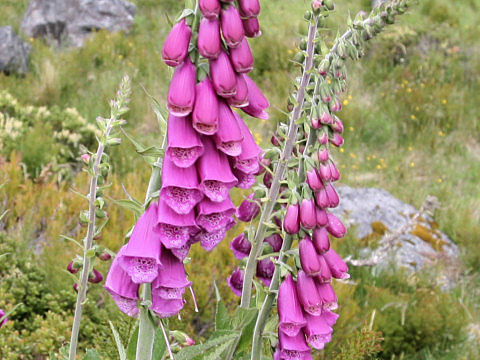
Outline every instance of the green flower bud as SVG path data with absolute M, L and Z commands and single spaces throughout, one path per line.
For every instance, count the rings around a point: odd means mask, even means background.
M 297 54 L 295 55 L 293 60 L 298 63 L 301 64 L 303 64 L 305 60 L 305 56 L 303 52 L 297 52 Z
M 334 4 L 332 0 L 324 0 L 323 3 L 326 9 L 330 11 L 334 10 Z
M 310 11 L 306 11 L 304 14 L 304 18 L 306 21 L 310 21 L 312 17 L 312 12 Z

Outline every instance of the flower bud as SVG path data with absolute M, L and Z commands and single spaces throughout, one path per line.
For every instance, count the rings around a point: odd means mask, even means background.
M 322 208 L 316 207 L 316 216 L 317 226 L 323 227 L 324 226 L 328 223 L 328 220 L 327 213 L 324 208 L 323 210 Z
M 292 204 L 287 207 L 287 208 L 283 224 L 284 230 L 289 234 L 296 234 L 298 233 L 300 229 L 299 212 L 299 205 L 297 204 Z M 266 173 L 266 175 L 268 174 L 270 173 Z
M 216 133 L 218 129 L 218 109 L 219 105 L 217 96 L 214 90 L 210 79 L 207 77 L 202 81 L 195 85 L 195 97 L 196 99 L 193 111 L 192 118 L 193 128 L 199 133 L 207 135 L 212 135 Z
M 68 264 L 67 269 L 71 274 L 74 274 L 78 272 L 82 265 L 77 263 L 73 261 Z
M 5 317 L 0 323 L 0 328 L 8 321 L 8 317 Z M 1 309 L 0 310 L 0 319 L 5 316 L 5 312 Z
M 324 258 L 333 276 L 338 279 L 347 279 L 351 276 L 348 273 L 348 267 L 342 259 L 333 249 L 329 249 L 326 253 L 323 254 L 323 258 Z
M 323 0 L 323 4 L 327 10 L 332 11 L 333 11 L 335 6 L 334 5 L 333 0 Z
M 306 178 L 307 184 L 309 185 L 310 189 L 314 191 L 319 190 L 324 188 L 324 186 L 317 173 L 315 169 L 310 169 L 312 170 L 307 171 Z
M 315 228 L 316 224 L 315 204 L 313 199 L 303 199 L 300 206 L 300 221 L 302 226 L 306 229 L 311 229 Z
M 194 105 L 195 99 L 196 69 L 188 57 L 183 64 L 175 69 L 168 92 L 168 102 L 167 106 L 173 116 L 185 116 L 191 113 Z
M 188 52 L 188 49 L 191 36 L 191 29 L 186 24 L 185 18 L 183 19 L 175 25 L 171 30 L 166 40 L 162 49 L 162 59 L 166 64 L 170 66 L 175 67 L 183 63 Z
M 342 222 L 333 214 L 331 213 L 327 213 L 328 221 L 327 229 L 330 234 L 337 238 L 341 238 L 345 236 L 346 232 L 346 229 Z
M 78 293 L 78 289 L 79 289 L 78 283 L 74 283 L 73 286 L 74 291 L 77 293 Z
M 324 256 L 320 255 L 319 256 L 319 260 L 321 269 L 321 273 L 316 277 L 317 282 L 320 283 L 329 283 L 331 282 L 332 274 L 331 270 L 327 262 L 326 261 Z
M 200 23 L 198 33 L 198 41 L 197 41 L 199 53 L 204 57 L 208 59 L 216 59 L 221 51 L 220 23 L 218 19 L 211 20 L 203 18 Z
M 275 270 L 275 266 L 273 262 L 268 258 L 260 260 L 259 260 L 257 264 L 256 274 L 257 278 L 261 280 L 267 288 L 268 287 L 269 287 Z
M 330 101 L 329 102 L 329 108 L 331 112 L 338 112 L 342 110 L 342 106 L 340 100 L 336 97 Z
M 328 58 L 324 58 L 320 63 L 318 67 L 318 72 L 320 75 L 325 77 L 327 74 L 330 67 L 330 62 Z
M 254 194 L 252 193 L 244 200 L 238 208 L 236 214 L 237 218 L 241 221 L 246 222 L 248 222 L 255 218 L 259 213 L 260 211 L 260 207 L 254 200 Z
M 269 188 L 271 187 L 273 179 L 273 175 L 269 172 L 266 172 L 263 178 L 263 182 L 266 187 Z
M 238 73 L 236 74 L 237 90 L 234 96 L 228 98 L 227 100 L 230 106 L 241 108 L 245 107 L 249 105 L 249 93 L 247 84 L 245 78 L 243 74 Z
M 244 233 L 243 233 L 238 236 L 234 238 L 230 244 L 230 248 L 232 251 L 236 259 L 240 260 L 248 256 L 249 256 L 251 249 L 251 243 L 246 237 Z
M 260 13 L 260 7 L 259 0 L 239 0 L 238 2 L 239 4 L 240 12 L 243 18 L 248 18 L 257 17 Z
M 254 61 L 247 39 L 243 38 L 239 45 L 235 48 L 230 49 L 230 58 L 234 68 L 237 73 L 246 73 L 250 72 L 253 68 Z
M 318 151 L 318 160 L 321 162 L 327 162 L 329 158 L 329 153 L 327 148 L 325 147 L 321 147 Z
M 335 146 L 337 147 L 341 147 L 343 145 L 344 141 L 343 137 L 338 133 L 335 132 L 330 140 L 330 143 Z
M 104 252 L 102 253 L 98 256 L 100 260 L 105 261 L 107 261 L 111 259 L 111 255 L 109 254 L 110 253 Z
M 299 301 L 303 307 L 304 311 L 309 314 L 316 316 L 320 315 L 322 311 L 322 301 L 318 292 L 316 283 L 314 279 L 306 274 L 303 270 L 299 270 L 297 276 L 297 290 Z
M 221 6 L 219 0 L 199 0 L 199 7 L 201 11 L 205 18 L 210 19 L 215 19 L 220 13 Z
M 236 94 L 237 88 L 236 75 L 229 58 L 227 54 L 223 51 L 221 51 L 217 59 L 210 61 L 210 73 L 212 80 L 214 89 L 218 95 L 227 98 L 232 97 Z
M 328 232 L 325 227 L 319 227 L 314 230 L 312 237 L 312 241 L 318 254 L 322 255 L 330 249 L 330 243 L 328 235 Z
M 332 176 L 330 167 L 327 165 L 329 164 L 321 163 L 319 166 L 318 172 L 319 176 L 322 181 L 326 182 L 330 181 Z
M 86 163 L 88 163 L 90 160 L 91 156 L 87 153 L 83 154 L 81 156 L 82 161 Z
M 258 37 L 262 34 L 258 20 L 256 17 L 251 17 L 253 18 L 242 19 L 242 22 L 245 33 L 245 37 L 246 36 L 250 38 L 254 38 Z
M 337 207 L 339 203 L 339 197 L 334 187 L 331 183 L 328 183 L 325 188 L 326 193 L 329 201 L 329 206 L 327 207 L 333 208 Z
M 244 78 L 247 84 L 249 104 L 245 107 L 242 107 L 242 110 L 246 113 L 252 116 L 257 118 L 266 120 L 269 118 L 269 114 L 265 111 L 270 105 L 268 101 L 261 91 L 252 79 L 248 76 L 244 74 Z
M 331 179 L 333 181 L 338 181 L 340 178 L 340 174 L 338 170 L 333 161 L 332 161 L 328 163 L 329 171 L 330 169 Z
M 319 275 L 321 272 L 321 268 L 319 260 L 319 256 L 315 250 L 315 248 L 312 242 L 308 236 L 304 237 L 299 243 L 299 252 L 301 265 L 303 269 L 307 275 L 312 276 Z
M 244 276 L 244 271 L 237 267 L 232 274 L 227 280 L 227 282 L 232 291 L 235 295 L 240 297 L 242 293 L 243 288 Z
M 337 297 L 330 283 L 320 283 L 322 284 L 317 284 L 317 288 L 320 296 L 322 300 L 324 310 L 334 310 L 338 308 L 337 299 Z
M 325 145 L 328 144 L 329 139 L 328 138 L 328 134 L 327 136 L 326 132 L 320 132 L 318 136 L 318 141 L 321 145 Z
M 337 133 L 342 134 L 344 130 L 344 126 L 342 121 L 337 117 L 335 117 L 335 120 L 332 126 L 331 126 L 333 131 Z
M 230 5 L 226 8 L 221 10 L 221 23 L 222 33 L 225 40 L 227 44 L 230 48 L 234 48 L 239 46 L 245 35 L 245 31 L 243 25 L 240 15 L 237 9 L 234 6 Z
M 278 252 L 281 250 L 283 242 L 283 240 L 280 234 L 276 233 L 274 234 L 273 234 L 264 239 L 264 242 L 266 242 L 272 246 L 273 252 Z

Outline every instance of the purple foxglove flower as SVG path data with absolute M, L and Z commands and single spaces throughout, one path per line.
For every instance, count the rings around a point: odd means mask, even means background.
M 315 169 L 310 169 L 312 170 L 307 171 L 306 177 L 308 178 L 306 180 L 311 190 L 320 190 L 324 188 L 323 182 L 320 179 Z
M 318 141 L 321 145 L 325 145 L 328 144 L 328 136 L 325 132 L 321 132 L 318 136 Z
M 192 211 L 196 204 L 202 200 L 203 194 L 198 188 L 199 184 L 197 171 L 195 166 L 184 168 L 177 167 L 170 158 L 166 157 L 163 162 L 162 173 L 162 188 L 160 194 L 171 209 L 180 214 L 186 214 Z
M 279 350 L 278 346 L 273 356 L 273 360 L 281 360 L 280 348 Z
M 245 36 L 249 37 L 250 38 L 254 38 L 258 37 L 262 34 L 258 20 L 256 17 L 252 17 L 254 18 L 242 19 L 243 27 L 245 32 Z
M 308 236 L 304 237 L 299 243 L 299 252 L 301 265 L 306 274 L 310 276 L 314 276 L 321 273 L 321 268 L 318 255 L 312 242 Z
M 198 241 L 200 241 L 201 246 L 208 252 L 212 250 L 225 238 L 226 234 L 226 229 L 220 229 L 213 232 L 207 232 L 206 230 L 202 230 L 197 236 Z
M 137 317 L 139 310 L 137 306 L 138 294 L 139 285 L 134 283 L 129 275 L 125 272 L 120 264 L 122 254 L 126 247 L 126 244 L 118 252 L 112 263 L 108 273 L 104 287 L 112 296 L 120 311 L 132 317 Z
M 259 161 L 261 153 L 261 149 L 256 143 L 248 127 L 243 120 L 238 114 L 234 113 L 234 115 L 240 128 L 243 138 L 241 145 L 241 154 L 235 158 L 234 163 L 234 167 L 246 173 L 253 174 L 257 173 L 259 171 L 260 167 Z
M 302 226 L 306 229 L 312 229 L 316 227 L 317 223 L 315 211 L 315 203 L 313 199 L 303 199 L 300 206 L 300 221 Z
M 170 114 L 168 121 L 168 130 L 167 134 L 168 144 L 166 152 L 166 156 L 172 160 L 176 166 L 185 168 L 193 165 L 203 152 L 203 145 L 198 135 L 193 128 L 189 117 L 176 117 Z
M 269 103 L 261 91 L 254 82 L 251 78 L 246 75 L 244 75 L 247 84 L 249 95 L 249 105 L 242 108 L 244 112 L 254 117 L 261 119 L 267 120 L 269 117 L 268 113 L 264 110 L 269 107 Z
M 8 317 L 5 317 L 0 323 L 0 328 L 8 321 Z M 0 319 L 5 316 L 5 312 L 1 309 L 0 310 Z
M 320 163 L 318 171 L 318 174 L 321 180 L 325 182 L 332 180 L 332 176 L 330 168 L 327 163 Z
M 138 219 L 128 243 L 119 257 L 119 264 L 128 274 L 134 283 L 150 283 L 157 277 L 159 268 L 161 264 L 160 258 L 161 248 L 160 236 L 156 230 L 158 205 L 156 203 L 152 203 L 142 216 Z
M 323 147 L 318 152 L 318 157 L 319 161 L 323 162 L 327 162 L 329 159 L 329 153 L 327 148 Z
M 328 221 L 327 229 L 330 234 L 337 238 L 341 238 L 345 236 L 346 232 L 346 229 L 342 222 L 333 214 L 331 213 L 327 213 Z
M 282 330 L 279 330 L 279 336 L 280 358 L 287 360 L 311 360 L 311 348 L 307 345 L 304 332 L 301 329 L 295 336 L 290 336 Z
M 272 173 L 268 172 L 266 172 L 263 178 L 263 182 L 266 187 L 270 189 L 271 186 L 273 181 L 273 177 Z
M 201 11 L 205 18 L 212 19 L 214 19 L 218 17 L 220 13 L 221 6 L 219 0 L 199 0 L 199 7 Z
M 170 66 L 175 67 L 183 63 L 187 55 L 191 36 L 191 31 L 190 27 L 186 25 L 185 19 L 182 19 L 181 21 L 174 25 L 166 39 L 164 45 L 162 49 L 162 59 L 166 64 Z
M 327 108 L 324 108 L 322 112 L 321 110 L 320 121 L 321 123 L 325 125 L 328 125 L 333 123 L 333 118 Z
M 232 97 L 236 94 L 237 88 L 237 84 L 236 75 L 230 60 L 227 54 L 222 50 L 216 60 L 210 60 L 210 75 L 212 79 L 214 89 L 219 96 L 226 98 Z
M 77 273 L 80 269 L 80 267 L 77 267 L 75 263 L 72 261 L 68 264 L 67 269 L 67 271 L 71 273 L 72 274 L 73 274 Z
M 178 314 L 183 307 L 185 302 L 180 299 L 176 299 L 168 300 L 160 297 L 159 292 L 153 289 L 152 294 L 152 304 L 151 309 L 161 318 L 166 318 L 171 317 Z
M 342 134 L 344 131 L 344 126 L 342 121 L 337 117 L 335 117 L 335 122 L 331 125 L 333 131 L 337 133 Z
M 198 132 L 207 135 L 212 135 L 216 133 L 218 128 L 218 99 L 210 79 L 207 77 L 195 86 L 195 97 L 196 99 L 194 109 L 192 114 L 193 128 Z
M 303 270 L 299 270 L 297 277 L 297 292 L 299 300 L 305 312 L 315 316 L 319 316 L 322 312 L 322 299 L 320 298 L 314 278 L 307 275 Z M 308 325 L 308 319 L 307 321 L 307 327 Z
M 229 190 L 237 184 L 237 179 L 231 171 L 229 163 L 226 155 L 216 149 L 211 139 L 206 137 L 203 139 L 204 143 L 204 153 L 200 158 L 197 164 L 197 169 L 200 176 L 200 189 L 210 200 L 218 202 L 223 201 L 228 197 Z
M 244 233 L 243 233 L 238 236 L 234 238 L 230 244 L 230 248 L 232 251 L 236 259 L 240 260 L 248 256 L 249 256 L 251 249 L 251 244 L 247 237 L 246 237 Z
M 158 276 L 154 281 L 152 285 L 154 290 L 156 291 L 159 297 L 169 300 L 174 299 L 182 299 L 182 297 L 186 287 L 191 286 L 191 282 L 187 279 L 183 262 L 181 261 L 167 249 L 162 248 L 161 261 L 163 266 L 159 272 Z
M 252 174 L 248 174 L 238 169 L 233 168 L 233 172 L 234 176 L 238 179 L 238 183 L 235 186 L 241 189 L 250 189 L 256 182 L 255 176 Z
M 218 202 L 214 202 L 209 199 L 205 199 L 197 205 L 197 212 L 196 223 L 208 232 L 213 232 L 218 230 L 223 229 L 230 223 L 230 220 L 235 212 L 235 207 L 230 198 L 228 196 L 224 201 Z
M 241 12 L 242 17 L 246 18 L 257 17 L 260 13 L 260 5 L 258 0 L 239 0 L 240 14 Z
M 105 261 L 109 261 L 111 259 L 111 255 L 109 253 L 105 252 L 102 253 L 98 256 L 100 260 Z
M 237 87 L 237 91 L 233 97 L 229 97 L 227 100 L 229 104 L 230 105 L 234 107 L 241 108 L 247 106 L 248 106 L 249 102 L 248 91 L 247 83 L 246 82 L 243 74 L 236 74 Z
M 233 156 L 238 156 L 241 154 L 242 148 L 243 135 L 239 125 L 237 119 L 229 106 L 223 101 L 219 101 L 219 120 L 218 129 L 214 137 L 215 142 L 218 149 L 228 155 Z
M 264 242 L 266 242 L 272 246 L 273 252 L 279 252 L 281 249 L 283 244 L 283 240 L 280 234 L 276 233 L 274 234 L 273 234 L 264 239 Z
M 325 344 L 331 341 L 331 337 L 333 330 L 327 323 L 323 315 L 317 316 L 313 316 L 308 314 L 306 315 L 307 323 L 305 330 L 304 330 L 307 337 L 307 342 L 314 348 L 318 350 L 323 349 Z
M 198 40 L 197 44 L 200 55 L 208 59 L 216 59 L 220 53 L 221 49 L 220 24 L 218 19 L 214 19 L 210 20 L 205 18 L 200 21 L 198 36 Z
M 315 192 L 315 199 L 316 205 L 320 208 L 328 208 L 330 204 L 330 202 L 326 191 L 324 187 L 323 189 L 319 190 L 320 191 Z
M 329 201 L 329 206 L 330 208 L 334 208 L 338 206 L 339 204 L 339 197 L 334 187 L 331 183 L 328 183 L 325 188 L 326 193 Z
M 322 316 L 326 322 L 328 326 L 333 327 L 335 324 L 339 316 L 339 315 L 335 313 L 328 310 L 324 310 L 322 314 Z
M 330 100 L 329 103 L 329 107 L 331 112 L 338 112 L 342 110 L 342 105 L 340 101 L 336 96 L 335 98 Z
M 323 309 L 328 310 L 334 310 L 338 308 L 337 297 L 330 283 L 317 283 L 317 289 L 320 296 L 322 300 L 323 305 Z
M 158 233 L 162 244 L 168 249 L 175 248 L 180 248 L 187 243 L 191 235 L 197 233 L 199 229 L 195 221 L 194 210 L 187 214 L 178 214 L 169 207 L 164 199 L 160 198 L 158 203 L 157 224 Z
M 322 255 L 319 255 L 319 259 L 321 270 L 321 272 L 316 278 L 319 283 L 329 283 L 331 282 L 332 274 L 330 268 L 327 263 L 325 259 Z
M 244 271 L 241 269 L 237 267 L 232 274 L 227 280 L 227 282 L 230 287 L 232 291 L 235 295 L 240 297 L 242 293 L 243 288 L 244 276 Z
M 221 27 L 223 36 L 227 44 L 230 48 L 234 48 L 239 46 L 245 35 L 245 33 L 240 15 L 237 9 L 234 6 L 230 5 L 227 7 L 222 9 L 220 14 L 221 18 Z
M 196 72 L 195 66 L 192 63 L 188 57 L 184 63 L 175 69 L 168 92 L 167 102 L 167 106 L 171 114 L 175 116 L 187 116 L 193 109 L 195 98 Z
M 254 194 L 252 193 L 244 200 L 238 208 L 236 212 L 236 215 L 239 221 L 248 222 L 255 218 L 259 213 L 260 211 L 260 207 L 254 200 Z
M 239 46 L 235 48 L 230 49 L 230 57 L 232 64 L 234 68 L 237 73 L 248 73 L 253 69 L 254 61 L 247 39 L 244 37 Z
M 333 162 L 332 160 L 331 162 L 329 162 L 328 166 L 330 170 L 331 178 L 332 181 L 336 181 L 340 180 L 340 174 L 337 168 Z
M 306 323 L 300 302 L 299 302 L 295 283 L 291 275 L 289 274 L 279 287 L 277 304 L 279 319 L 279 330 L 289 336 L 295 336 L 301 333 L 301 329 L 306 325 Z
M 283 223 L 283 226 L 285 230 L 288 234 L 296 234 L 299 232 L 300 228 L 299 209 L 299 205 L 297 204 L 290 204 L 287 208 Z
M 338 279 L 347 279 L 350 277 L 348 273 L 348 267 L 339 255 L 331 248 L 327 252 L 322 255 L 329 267 L 333 276 Z
M 329 140 L 331 144 L 337 147 L 341 147 L 343 145 L 344 141 L 343 137 L 339 134 L 338 133 L 334 133 L 332 138 L 330 139 Z
M 256 274 L 257 278 L 261 280 L 263 282 L 266 287 L 269 287 L 275 270 L 275 266 L 273 262 L 268 258 L 260 260 L 259 260 L 257 264 Z
M 103 282 L 103 276 L 97 269 L 93 269 L 91 274 L 89 275 L 88 282 L 93 283 L 91 284 L 96 284 L 101 282 L 102 280 Z
M 310 120 L 311 124 L 311 127 L 315 129 L 319 129 L 321 126 L 320 122 L 318 117 L 314 116 L 311 116 Z
M 322 227 L 318 228 L 318 227 L 313 231 L 312 240 L 312 241 L 318 254 L 322 255 L 330 249 L 330 244 L 329 240 L 328 233 L 325 227 Z
M 326 210 L 318 207 L 316 207 L 315 214 L 316 212 L 316 216 L 317 226 L 323 227 L 323 226 L 327 225 L 328 221 L 327 213 Z
M 183 262 L 183 261 L 187 256 L 190 250 L 192 243 L 192 238 L 190 238 L 185 245 L 182 246 L 178 248 L 174 248 L 170 249 L 170 250 L 174 256 L 176 256 L 179 260 Z

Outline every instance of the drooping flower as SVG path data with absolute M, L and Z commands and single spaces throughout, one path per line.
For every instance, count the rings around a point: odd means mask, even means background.
M 322 255 L 328 265 L 333 276 L 338 279 L 346 279 L 350 277 L 348 273 L 348 267 L 339 255 L 331 248 Z
M 199 0 L 199 7 L 201 11 L 204 16 L 205 17 L 209 19 L 214 19 L 218 17 L 220 13 L 221 6 L 219 0 Z
M 306 315 L 307 323 L 304 331 L 307 337 L 307 342 L 314 348 L 319 350 L 324 348 L 325 344 L 331 341 L 331 337 L 333 330 L 328 324 L 325 318 L 323 313 L 318 316 Z
M 220 202 L 215 202 L 207 198 L 200 202 L 197 207 L 197 215 L 196 220 L 197 224 L 210 233 L 219 230 L 224 229 L 230 222 L 232 217 L 235 212 L 235 207 L 230 198 L 228 196 L 226 199 Z
M 248 256 L 249 256 L 251 249 L 251 244 L 247 237 L 246 237 L 244 233 L 243 233 L 238 236 L 234 238 L 230 244 L 230 248 L 232 251 L 236 259 L 240 260 Z
M 72 260 L 67 266 L 67 271 L 73 274 L 77 273 L 80 269 L 81 268 L 81 264 L 76 265 L 78 264 Z
M 346 232 L 346 229 L 342 222 L 333 214 L 331 213 L 327 213 L 328 221 L 327 229 L 330 234 L 337 238 L 341 238 L 345 236 Z
M 204 230 L 197 234 L 196 238 L 200 243 L 203 248 L 207 251 L 213 250 L 226 236 L 226 232 L 232 228 L 235 224 L 235 220 L 233 218 L 229 218 L 227 225 L 225 227 L 215 231 L 211 232 Z
M 279 329 L 287 335 L 290 336 L 295 336 L 300 333 L 301 328 L 305 326 L 306 324 L 301 305 L 298 299 L 297 291 L 295 283 L 291 275 L 289 274 L 279 287 L 278 296 L 278 303 L 277 305 L 279 317 Z
M 317 226 L 322 227 L 326 225 L 327 225 L 328 221 L 327 213 L 326 210 L 318 207 L 316 207 L 315 214 L 316 212 L 316 216 Z
M 223 36 L 227 44 L 230 48 L 234 48 L 239 46 L 245 35 L 245 33 L 240 15 L 237 9 L 234 6 L 230 5 L 221 10 L 221 27 Z
M 196 99 L 192 116 L 193 124 L 193 128 L 198 132 L 207 135 L 212 135 L 216 133 L 218 128 L 218 99 L 210 79 L 207 77 L 195 86 Z
M 329 202 L 329 206 L 330 208 L 334 208 L 338 206 L 339 204 L 339 197 L 332 183 L 328 183 L 325 187 L 325 189 Z
M 306 344 L 305 336 L 303 330 L 299 330 L 299 331 L 296 335 L 290 336 L 286 333 L 279 329 L 279 338 L 280 358 L 287 360 L 311 360 L 311 351 L 310 347 Z
M 299 209 L 299 205 L 297 204 L 290 204 L 287 208 L 283 223 L 284 230 L 289 234 L 296 234 L 299 232 L 300 228 Z
M 152 292 L 152 304 L 151 309 L 161 318 L 166 318 L 171 317 L 179 313 L 179 312 L 183 307 L 185 302 L 181 299 L 173 299 L 169 300 L 165 299 L 160 296 L 159 292 L 154 289 Z
M 208 59 L 216 59 L 220 53 L 221 49 L 220 24 L 218 19 L 214 19 L 210 20 L 205 18 L 201 20 L 198 33 L 198 40 L 197 42 L 199 54 Z
M 251 17 L 253 18 L 242 19 L 243 27 L 244 27 L 245 35 L 246 36 L 250 38 L 254 38 L 258 37 L 262 34 L 258 20 L 256 17 Z
M 278 252 L 281 250 L 283 242 L 283 240 L 280 234 L 276 233 L 274 234 L 273 234 L 264 239 L 264 241 L 271 245 L 273 250 L 273 252 Z
M 318 258 L 319 260 L 321 270 L 319 275 L 317 275 L 316 280 L 320 283 L 329 283 L 331 282 L 332 274 L 330 268 L 327 263 L 325 259 L 321 254 Z
M 168 97 L 167 106 L 171 114 L 177 116 L 186 116 L 190 114 L 193 109 L 195 98 L 196 72 L 195 66 L 192 63 L 188 57 L 181 66 L 176 67 L 174 74 L 172 78 L 168 92 Z
M 306 180 L 311 190 L 315 191 L 320 190 L 324 188 L 324 186 L 322 182 L 318 176 L 316 170 L 312 169 L 306 172 Z
M 309 314 L 316 316 L 320 315 L 322 311 L 322 300 L 318 292 L 316 283 L 314 279 L 306 274 L 303 270 L 299 270 L 297 277 L 297 291 L 300 303 L 303 307 L 304 311 Z M 307 320 L 307 326 L 308 324 L 308 318 Z
M 318 254 L 322 255 L 330 249 L 330 243 L 328 235 L 328 232 L 325 227 L 317 227 L 313 232 L 312 237 L 312 241 Z
M 247 84 L 249 96 L 249 105 L 242 108 L 244 112 L 254 117 L 261 119 L 267 120 L 269 117 L 268 113 L 264 110 L 269 107 L 269 102 L 251 78 L 246 75 L 244 75 Z
M 241 108 L 247 106 L 248 106 L 249 102 L 248 91 L 247 83 L 246 82 L 243 74 L 236 74 L 236 92 L 234 96 L 228 98 L 227 101 L 230 105 L 234 107 Z
M 260 211 L 260 206 L 254 200 L 254 193 L 252 193 L 244 200 L 238 208 L 236 212 L 236 215 L 239 220 L 244 222 L 248 222 L 255 218 L 259 213 Z
M 241 154 L 242 148 L 243 135 L 236 117 L 231 109 L 224 101 L 219 101 L 219 120 L 218 129 L 214 136 L 216 147 L 221 151 L 230 156 L 238 156 Z
M 186 287 L 191 286 L 191 282 L 187 279 L 183 262 L 181 261 L 167 249 L 163 248 L 161 257 L 162 267 L 157 277 L 152 285 L 153 289 L 157 292 L 158 296 L 164 299 L 170 300 L 175 299 L 182 299 Z
M 337 297 L 335 293 L 331 284 L 329 283 L 323 282 L 325 283 L 317 283 L 317 289 L 320 296 L 322 300 L 323 308 L 323 309 L 330 310 L 334 310 L 338 308 L 337 299 Z
M 230 57 L 232 64 L 234 68 L 237 73 L 248 73 L 253 69 L 254 61 L 247 39 L 244 37 L 240 44 L 235 48 L 230 49 Z
M 234 113 L 241 131 L 243 138 L 241 145 L 241 154 L 234 159 L 234 167 L 246 173 L 252 174 L 256 174 L 260 169 L 260 165 L 259 161 L 261 153 L 261 149 L 256 143 L 248 127 L 243 120 L 238 114 Z
M 316 215 L 315 210 L 315 204 L 313 199 L 310 199 L 304 198 L 301 203 L 300 206 L 300 222 L 302 226 L 306 229 L 312 229 L 316 227 L 317 223 Z
M 191 31 L 190 27 L 186 25 L 185 19 L 182 19 L 181 21 L 174 25 L 166 39 L 162 49 L 162 59 L 166 64 L 170 66 L 175 67 L 179 65 L 184 61 L 187 54 L 191 36 Z
M 88 282 L 89 282 L 93 284 L 97 284 L 103 281 L 103 276 L 96 268 L 92 269 L 92 273 L 89 275 Z
M 249 174 L 242 171 L 238 169 L 235 168 L 232 170 L 234 175 L 238 180 L 238 184 L 237 182 L 236 187 L 243 189 L 250 189 L 256 182 L 255 176 L 253 174 Z
M 257 17 L 260 13 L 260 5 L 258 0 L 239 0 L 239 6 L 242 17 L 246 18 Z
M 244 276 L 244 271 L 241 269 L 237 267 L 232 274 L 227 280 L 227 282 L 232 291 L 235 295 L 240 297 L 242 293 L 243 288 Z
M 170 114 L 168 121 L 168 129 L 167 134 L 168 144 L 166 152 L 166 157 L 170 158 L 176 166 L 185 168 L 193 165 L 203 152 L 203 145 L 198 135 L 192 126 L 190 118 L 186 117 L 177 117 Z
M 227 54 L 222 50 L 217 58 L 209 62 L 210 68 L 210 75 L 212 80 L 213 86 L 217 94 L 222 97 L 227 98 L 232 97 L 236 94 L 237 88 L 237 84 L 236 75 L 230 60 Z
M 268 258 L 257 261 L 257 265 L 256 274 L 257 278 L 261 280 L 265 285 L 265 286 L 269 287 L 275 270 L 275 266 L 273 262 Z
M 315 250 L 315 248 L 307 234 L 299 243 L 299 253 L 301 265 L 306 274 L 310 276 L 314 276 L 320 274 L 321 270 L 320 263 L 318 258 L 319 256 Z

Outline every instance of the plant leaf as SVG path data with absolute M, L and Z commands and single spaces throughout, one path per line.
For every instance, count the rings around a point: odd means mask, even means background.
M 119 200 L 114 200 L 114 203 L 126 209 L 131 211 L 138 217 L 142 215 L 144 211 L 144 208 L 142 204 L 135 200 L 123 199 Z
M 139 330 L 138 323 L 134 331 L 131 336 L 127 348 L 126 357 L 127 355 L 127 360 L 135 360 L 136 356 L 136 352 L 137 344 Z
M 175 355 L 175 360 L 192 360 L 198 358 L 199 354 L 204 354 L 214 348 L 229 341 L 233 341 L 238 335 L 238 331 L 230 331 L 224 335 L 210 340 L 205 343 L 188 347 L 183 349 Z
M 117 348 L 120 360 L 125 360 L 127 359 L 126 352 L 124 345 L 122 343 L 121 339 L 112 322 L 110 321 L 109 320 L 109 324 L 111 328 L 115 341 Z

